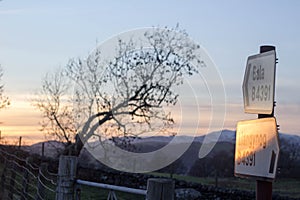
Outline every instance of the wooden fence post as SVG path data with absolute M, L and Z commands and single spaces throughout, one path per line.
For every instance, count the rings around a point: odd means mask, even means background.
M 73 200 L 74 198 L 74 191 L 75 181 L 77 166 L 77 157 L 73 156 L 60 156 L 59 162 L 58 177 L 56 192 L 56 200 Z
M 20 136 L 19 139 L 19 144 L 18 148 L 20 149 L 22 145 L 22 136 Z
M 45 154 L 44 156 L 45 148 L 45 142 L 43 142 L 42 145 L 42 159 L 45 159 Z
M 175 184 L 175 182 L 171 179 L 153 178 L 149 178 L 147 184 L 147 191 L 146 200 L 174 200 Z
M 75 200 L 81 200 L 81 190 L 80 185 L 76 185 L 75 191 L 76 189 L 75 194 Z

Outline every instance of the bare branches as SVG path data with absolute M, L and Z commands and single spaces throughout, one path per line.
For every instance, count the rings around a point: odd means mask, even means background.
M 4 96 L 4 86 L 2 83 L 0 86 L 0 109 L 7 107 L 10 105 L 10 101 L 8 97 Z M 3 70 L 0 64 L 0 80 L 2 79 L 3 75 Z
M 46 132 L 48 135 L 53 136 L 57 139 L 66 143 L 74 142 L 74 136 L 76 132 L 74 121 L 74 118 L 72 110 L 72 104 L 68 98 L 69 85 L 68 80 L 64 75 L 62 70 L 58 70 L 51 74 L 47 74 L 43 80 L 42 88 L 33 101 L 33 105 L 43 113 L 44 120 L 41 123 L 42 127 L 42 131 Z
M 195 60 L 201 62 L 195 53 L 199 47 L 189 40 L 186 33 L 177 27 L 173 29 L 166 28 L 160 29 L 154 29 L 144 34 L 148 43 L 147 47 L 139 46 L 132 40 L 127 41 L 119 40 L 116 49 L 116 54 L 112 60 L 106 60 L 98 49 L 86 59 L 72 59 L 63 70 L 47 76 L 44 80 L 40 98 L 35 101 L 35 106 L 43 112 L 47 122 L 44 126 L 52 129 L 57 136 L 70 142 L 70 136 L 77 133 L 84 143 L 94 135 L 105 135 L 109 138 L 118 135 L 138 135 L 150 131 L 167 131 L 174 122 L 170 113 L 166 112 L 164 108 L 176 105 L 178 97 L 175 89 L 183 83 L 184 78 L 198 72 L 197 67 L 190 64 Z M 70 91 L 69 81 L 73 84 L 74 89 Z

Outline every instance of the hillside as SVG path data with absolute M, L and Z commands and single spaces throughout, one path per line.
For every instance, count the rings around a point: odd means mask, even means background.
M 185 153 L 172 165 L 161 170 L 164 172 L 168 172 L 171 168 L 176 174 L 189 174 L 201 176 L 207 175 L 211 175 L 214 173 L 215 163 L 220 164 L 217 161 L 221 159 L 225 161 L 221 165 L 226 172 L 227 175 L 232 175 L 233 173 L 235 138 L 235 131 L 227 130 L 223 130 L 216 144 L 211 152 L 205 158 L 200 160 L 198 157 L 199 150 L 204 141 L 204 136 L 195 137 L 192 143 Z M 300 138 L 299 136 L 280 133 L 279 136 L 280 142 L 281 154 L 278 166 L 281 168 L 281 173 L 286 175 L 290 171 L 283 171 L 286 170 L 292 170 L 293 166 L 297 166 L 300 161 Z M 170 143 L 173 138 L 174 137 L 155 136 L 151 137 L 130 139 L 130 144 L 122 148 L 132 151 L 142 153 L 154 151 L 161 148 Z M 94 159 L 92 155 L 85 149 L 83 149 L 79 158 L 79 164 L 84 167 L 99 169 L 104 167 L 101 163 Z M 50 141 L 45 143 L 45 155 L 49 157 L 57 157 L 59 152 L 64 147 L 63 144 L 55 141 Z M 24 147 L 24 150 L 28 151 L 33 154 L 41 154 L 42 145 L 39 143 L 28 147 Z M 192 139 L 188 136 L 181 136 L 180 142 L 172 144 L 175 148 L 181 148 L 181 145 L 185 145 L 185 141 Z M 203 170 L 203 174 L 195 174 L 195 168 L 204 166 L 204 164 L 208 166 Z M 117 145 L 121 144 L 122 138 L 115 141 Z M 298 174 L 298 171 L 295 171 L 294 174 Z M 165 157 L 169 155 L 161 155 Z M 213 141 L 205 141 L 208 142 L 215 142 Z

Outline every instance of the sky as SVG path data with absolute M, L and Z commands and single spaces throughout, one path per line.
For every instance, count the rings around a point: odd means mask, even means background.
M 173 27 L 179 24 L 181 29 L 185 29 L 192 39 L 204 47 L 217 67 L 223 80 L 226 94 L 226 115 L 224 128 L 234 130 L 238 121 L 246 119 L 256 119 L 257 115 L 244 113 L 243 106 L 242 84 L 247 57 L 258 53 L 260 45 L 276 45 L 276 51 L 279 62 L 277 66 L 275 99 L 277 103 L 275 114 L 281 132 L 300 135 L 299 119 L 300 115 L 300 69 L 299 64 L 300 48 L 300 1 L 293 0 L 289 1 L 234 1 L 198 0 L 178 1 L 164 0 L 143 1 L 133 0 L 123 1 L 119 0 L 113 1 L 90 0 L 92 1 L 66 0 L 39 1 L 35 0 L 1 0 L 0 5 L 0 63 L 4 71 L 3 82 L 5 86 L 5 93 L 11 100 L 11 107 L 0 111 L 0 129 L 3 137 L 17 139 L 21 135 L 27 143 L 44 139 L 44 135 L 39 131 L 41 115 L 31 104 L 32 95 L 40 88 L 42 80 L 46 73 L 56 68 L 66 65 L 69 59 L 79 57 L 84 58 L 101 42 L 121 32 L 143 27 L 160 26 L 166 26 Z

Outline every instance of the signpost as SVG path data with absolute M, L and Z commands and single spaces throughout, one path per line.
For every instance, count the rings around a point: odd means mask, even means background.
M 277 126 L 275 117 L 274 116 L 274 105 L 275 83 L 276 59 L 275 46 L 260 46 L 260 54 L 259 54 L 248 57 L 243 84 L 244 109 L 246 113 L 253 113 L 258 114 L 259 119 L 239 122 L 237 126 L 236 139 L 235 166 L 235 175 L 240 176 L 255 177 L 257 181 L 256 188 L 256 200 L 272 200 L 272 180 L 274 180 L 276 173 L 279 151 Z
M 235 175 L 245 177 L 243 176 L 267 179 L 271 180 L 275 178 L 278 159 L 279 151 L 278 136 L 276 120 L 273 116 L 272 118 L 265 118 L 253 120 L 241 121 L 238 123 L 236 133 L 235 163 Z
M 243 85 L 244 108 L 246 113 L 267 114 L 271 114 L 273 110 L 275 77 L 275 73 L 276 55 L 274 50 L 248 57 L 245 73 Z

